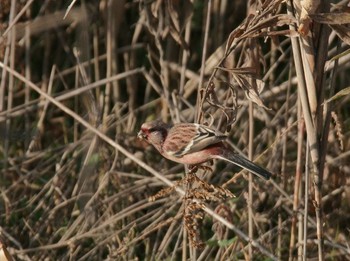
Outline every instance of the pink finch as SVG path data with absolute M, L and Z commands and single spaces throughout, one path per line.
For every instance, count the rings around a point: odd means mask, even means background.
M 153 121 L 142 124 L 141 129 L 138 134 L 138 137 L 145 140 L 156 148 L 162 156 L 175 162 L 191 165 L 196 165 L 215 159 L 222 159 L 246 169 L 254 174 L 267 180 L 270 178 L 271 174 L 270 172 L 247 159 L 235 153 L 225 145 L 223 141 L 228 137 L 221 133 L 203 125 L 192 123 L 180 123 L 173 125 L 166 124 L 160 121 Z

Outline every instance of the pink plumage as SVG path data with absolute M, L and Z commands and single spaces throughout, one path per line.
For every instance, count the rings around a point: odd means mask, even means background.
M 196 165 L 215 159 L 221 159 L 239 166 L 249 171 L 258 176 L 268 180 L 272 176 L 270 172 L 247 159 L 235 153 L 224 144 L 224 141 L 227 137 L 223 134 L 208 127 L 203 125 L 192 123 L 180 123 L 173 125 L 166 124 L 160 121 L 153 121 L 151 122 L 147 122 L 142 125 L 138 137 L 143 139 L 154 146 L 164 157 L 175 162 L 191 165 Z

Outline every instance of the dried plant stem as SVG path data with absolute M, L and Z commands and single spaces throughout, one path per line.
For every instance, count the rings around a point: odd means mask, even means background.
M 98 129 L 92 126 L 80 116 L 67 107 L 50 96 L 44 92 L 38 87 L 34 84 L 26 79 L 21 75 L 17 72 L 7 67 L 0 61 L 0 67 L 12 74 L 15 77 L 27 84 L 31 88 L 35 91 L 39 93 L 42 97 L 46 99 L 59 108 L 64 112 L 72 117 L 90 131 L 95 134 L 104 141 L 139 165 L 139 166 L 147 171 L 163 182 L 170 187 L 174 186 L 174 183 L 142 161 L 140 160 L 122 146 L 118 144 Z M 222 217 L 218 215 L 212 210 L 206 206 L 202 207 L 205 212 L 217 220 L 230 229 L 241 238 L 246 241 L 249 242 L 263 254 L 269 257 L 274 260 L 278 259 L 270 252 L 259 243 L 252 239 L 231 223 Z M 180 188 L 176 188 L 176 190 L 179 194 L 183 196 L 185 195 L 185 191 Z
M 188 50 L 183 50 L 182 57 L 181 68 L 180 77 L 179 96 L 179 97 L 183 97 L 184 93 L 184 88 L 185 84 L 186 76 L 187 65 L 189 57 L 190 54 Z M 186 43 L 190 43 L 191 24 L 189 21 L 186 25 L 185 32 L 185 39 Z M 180 114 L 179 112 L 182 108 L 183 103 L 180 99 L 178 102 L 178 106 L 176 106 L 176 111 L 175 109 L 176 115 L 176 122 L 180 122 Z M 176 100 L 176 99 L 177 98 L 173 99 Z
M 299 212 L 298 213 L 297 217 L 298 219 L 298 249 L 297 253 L 298 255 L 297 260 L 300 261 L 302 260 L 303 254 L 303 214 Z M 300 189 L 299 195 L 299 199 L 303 198 L 302 197 L 302 193 Z
M 174 249 L 178 249 L 181 241 L 181 238 L 183 238 L 184 232 L 184 228 L 182 225 L 180 228 L 180 233 L 179 231 L 177 239 Z M 171 260 L 175 260 L 175 255 L 176 251 L 174 251 L 171 257 Z
M 31 65 L 30 67 L 31 56 L 30 54 L 31 46 L 30 27 L 26 25 L 25 30 L 25 38 L 24 36 L 25 42 L 25 77 L 30 80 L 31 80 Z M 31 129 L 30 122 L 29 112 L 25 112 L 25 130 L 28 134 L 30 131 L 30 127 Z M 25 102 L 24 100 L 25 105 L 29 103 L 30 99 L 30 89 L 26 84 L 25 89 Z M 29 8 L 26 12 L 26 15 L 29 19 L 31 16 L 31 11 Z M 25 141 L 25 146 L 28 147 L 29 143 L 29 139 L 28 137 Z
M 190 54 L 188 50 L 183 50 L 182 56 L 181 69 L 180 78 L 179 95 L 181 98 L 184 94 L 184 90 L 186 75 L 187 65 L 188 59 Z M 188 43 L 190 42 L 191 28 L 191 23 L 189 20 L 188 23 L 186 25 L 185 32 L 185 36 L 184 38 L 187 44 Z
M 253 214 L 253 174 L 249 172 L 248 183 L 248 205 L 247 203 L 248 209 L 248 234 L 251 241 L 254 237 Z M 252 100 L 249 100 L 249 122 L 248 145 L 248 158 L 253 161 L 254 155 L 254 108 Z M 256 68 L 257 72 L 259 67 L 257 60 L 258 54 L 256 46 L 256 39 L 250 39 L 247 43 L 248 50 L 250 57 L 248 60 L 249 66 Z M 247 1 L 247 14 L 248 16 L 256 11 L 257 5 L 254 1 Z M 254 259 L 253 256 L 253 247 L 250 241 L 248 247 L 248 254 L 250 260 Z M 250 85 L 254 86 L 255 83 L 253 79 L 249 79 Z
M 4 55 L 4 66 L 7 66 L 9 62 L 10 57 L 10 53 L 14 51 L 12 50 L 15 46 L 11 44 L 14 37 L 11 35 L 15 34 L 15 30 L 9 31 L 10 25 L 9 27 L 0 38 L 1 43 L 3 38 L 6 34 L 6 32 L 10 32 L 10 35 L 8 36 L 5 50 Z M 7 72 L 6 70 L 2 70 L 1 74 L 0 91 L 0 111 L 3 111 L 5 107 L 5 86 L 7 86 Z M 7 137 L 9 130 L 9 126 L 10 122 L 8 118 L 6 117 L 5 125 L 4 146 L 4 150 L 3 152 L 5 161 L 4 168 L 7 168 L 8 146 L 9 146 Z M 14 19 L 16 9 L 15 8 L 15 4 L 12 4 L 11 7 L 10 11 L 9 22 L 13 25 L 16 21 L 15 17 Z M 7 111 L 13 106 L 9 106 L 9 105 L 12 101 L 12 93 L 11 89 L 13 86 L 9 83 L 9 87 L 6 112 Z M 10 65 L 11 67 L 11 62 Z
M 14 14 L 15 8 L 16 6 L 15 2 L 17 1 L 12 1 L 11 7 L 10 18 L 9 20 L 11 22 L 5 31 L 0 37 L 0 43 L 2 43 L 6 36 L 18 21 L 31 5 L 34 1 L 35 0 L 29 0 L 16 16 L 16 17 L 13 18 L 12 14 Z
M 304 129 L 304 122 L 301 116 L 301 107 L 300 100 L 298 97 L 298 119 L 299 123 L 298 126 L 297 149 L 297 156 L 296 171 L 294 188 L 293 203 L 293 213 L 291 230 L 291 234 L 289 254 L 289 261 L 293 260 L 293 254 L 295 246 L 296 227 L 296 223 L 298 220 L 298 238 L 299 242 L 298 247 L 298 260 L 302 255 L 302 237 L 301 239 L 303 229 L 302 228 L 301 215 L 298 211 L 299 207 L 299 201 L 301 196 L 301 192 L 302 168 L 302 153 L 303 149 Z
M 277 249 L 276 249 L 278 260 L 281 260 L 282 256 L 282 220 L 281 213 L 278 213 L 278 226 L 277 224 L 278 229 L 277 244 Z
M 0 220 L 0 242 L 16 260 L 134 260 L 140 258 L 147 260 L 267 260 L 349 259 L 350 253 L 347 242 L 346 218 L 350 211 L 346 204 L 349 181 L 350 132 L 346 131 L 350 97 L 348 93 L 349 53 L 347 46 L 349 39 L 346 9 L 347 1 L 341 0 L 335 5 L 319 0 L 290 1 L 289 15 L 284 0 L 250 1 L 206 0 L 202 1 L 129 1 L 121 0 L 81 1 L 69 0 L 69 8 L 61 1 L 33 1 L 5 0 L 0 3 L 0 75 L 0 207 L 4 210 Z M 171 122 L 196 122 L 211 125 L 228 136 L 227 145 L 239 154 L 254 156 L 255 162 L 273 173 L 270 180 L 251 179 L 246 171 L 216 160 L 210 165 L 214 172 L 200 171 L 201 181 L 189 176 L 187 167 L 164 159 L 152 147 L 136 138 L 142 122 L 158 118 Z M 317 2 L 321 4 L 314 13 L 306 9 Z M 308 27 L 300 15 L 303 10 L 310 22 Z M 229 200 L 231 191 L 243 195 Z M 152 194 L 155 202 L 147 201 Z M 297 25 L 289 31 L 287 25 Z M 341 92 L 334 96 L 334 89 Z M 252 99 L 257 105 L 248 104 Z M 192 184 L 186 192 L 186 184 Z
M 308 143 L 309 148 L 310 146 L 310 153 L 313 167 L 314 177 L 315 198 L 314 202 L 316 214 L 318 246 L 318 256 L 321 261 L 324 259 L 323 240 L 321 202 L 322 171 L 319 168 L 319 145 L 314 118 L 311 109 L 315 107 L 312 103 L 314 96 L 310 101 L 308 94 L 314 93 L 314 89 L 311 93 L 309 88 L 316 88 L 312 76 L 312 72 L 308 65 L 310 64 L 305 59 L 306 55 L 303 55 L 305 50 L 300 48 L 305 46 L 301 44 L 301 40 L 293 37 L 291 40 L 292 45 L 294 62 L 299 85 L 298 88 L 301 99 L 302 109 L 305 121 Z M 288 1 L 288 14 L 293 15 L 292 3 Z M 293 29 L 293 25 L 289 27 Z
M 16 31 L 14 27 L 9 36 L 10 40 L 10 54 L 9 52 L 10 57 L 9 62 L 10 68 L 14 70 L 15 68 L 15 58 L 16 40 L 15 42 L 16 36 Z M 14 97 L 14 76 L 11 74 L 9 74 L 8 85 L 8 91 L 7 110 L 8 110 L 12 109 Z M 7 156 L 7 154 L 9 150 L 9 144 L 10 146 L 9 139 L 5 137 L 4 141 L 5 159 Z M 11 118 L 7 118 L 6 121 L 6 134 L 9 135 L 11 123 Z
M 117 73 L 118 67 L 117 69 L 116 54 L 115 56 L 117 47 L 114 40 L 117 33 L 117 19 L 115 13 L 117 5 L 116 1 L 112 0 L 107 2 L 108 7 L 107 10 L 107 14 L 106 49 L 107 58 L 106 61 L 106 79 Z M 115 114 L 118 119 L 120 115 L 120 104 L 117 103 L 120 101 L 120 89 L 119 84 L 116 80 L 115 82 L 111 82 L 106 84 L 103 108 L 104 108 L 103 113 L 103 121 L 105 125 L 108 116 L 110 112 L 110 106 L 111 102 L 110 101 L 111 97 L 114 97 L 113 103 L 117 102 L 115 108 Z M 111 94 L 113 90 L 113 95 Z
M 295 242 L 297 218 L 297 214 L 299 203 L 299 193 L 301 177 L 301 172 L 302 174 L 301 167 L 302 150 L 303 128 L 303 121 L 301 120 L 300 109 L 300 101 L 298 98 L 297 102 L 298 114 L 298 122 L 299 120 L 298 129 L 298 137 L 297 141 L 298 145 L 297 154 L 297 162 L 296 167 L 295 182 L 294 186 L 293 203 L 293 212 L 291 228 L 290 246 L 289 249 L 289 261 L 293 260 L 293 253 L 295 246 Z
M 203 50 L 201 63 L 201 67 L 199 80 L 197 92 L 197 103 L 196 109 L 197 107 L 195 118 L 196 122 L 199 122 L 201 113 L 200 112 L 202 108 L 202 106 L 200 106 L 202 102 L 201 91 L 203 84 L 205 68 L 205 65 L 207 53 L 208 43 L 209 31 L 211 16 L 210 17 L 211 11 L 212 1 L 208 0 L 207 11 L 206 21 L 204 39 L 203 46 Z
M 324 127 L 322 131 L 322 135 L 320 147 L 321 156 L 320 158 L 319 167 L 322 171 L 322 176 L 323 178 L 323 173 L 328 143 L 328 137 L 330 128 L 331 114 L 331 113 L 333 109 L 333 102 L 331 101 L 327 103 L 325 103 L 324 108 L 325 114 Z M 334 94 L 336 82 L 336 78 L 338 66 L 339 64 L 339 59 L 335 60 L 334 67 L 331 76 L 329 97 L 332 97 Z M 340 47 L 340 43 L 338 43 L 337 48 L 339 51 Z
M 286 162 L 287 152 L 287 135 L 283 136 L 282 158 L 281 174 L 282 178 L 283 189 L 286 190 L 287 184 L 287 179 L 288 179 L 286 170 L 287 160 Z M 291 84 L 292 72 L 292 66 L 290 66 L 289 71 L 289 82 L 287 91 L 286 102 L 286 106 L 284 116 L 286 127 L 286 132 L 287 132 L 290 126 L 288 126 L 289 122 L 289 105 Z M 290 245 L 290 249 L 294 249 L 295 237 L 295 232 L 296 216 L 296 212 L 294 209 L 294 204 L 293 206 L 293 214 L 292 219 L 291 234 Z M 278 246 L 279 255 L 279 259 L 281 259 L 281 246 Z M 282 223 L 281 216 L 279 213 L 279 224 Z M 291 258 L 291 250 L 290 253 L 290 257 L 288 258 Z M 294 203 L 295 203 L 295 197 L 294 199 Z
M 183 229 L 183 233 L 182 248 L 182 260 L 187 260 L 187 250 L 188 242 L 187 244 L 188 238 L 188 237 L 186 229 Z
M 249 172 L 248 197 L 248 234 L 250 239 L 253 239 L 254 234 L 253 225 L 253 208 L 252 210 L 253 204 L 253 174 Z M 253 143 L 254 139 L 254 117 L 253 102 L 249 100 L 249 147 L 248 151 L 249 155 L 249 159 L 252 160 L 253 158 L 253 153 L 254 147 Z M 249 258 L 253 260 L 253 249 L 251 243 L 249 242 L 248 252 L 249 254 Z
M 109 82 L 123 79 L 125 78 L 134 76 L 138 74 L 145 74 L 144 68 L 136 68 L 136 69 L 121 73 L 113 76 L 107 79 L 106 78 L 84 86 L 79 87 L 78 89 L 74 89 L 66 93 L 57 96 L 53 96 L 54 99 L 58 101 L 63 101 L 76 96 L 82 95 L 84 92 L 95 89 L 104 85 Z M 12 114 L 9 116 L 17 116 L 22 114 L 25 112 L 29 112 L 37 107 L 41 109 L 44 105 L 44 103 L 38 103 L 39 99 L 31 100 L 28 104 L 22 105 L 15 107 L 8 111 L 0 112 L 0 117 L 2 117 L 9 113 Z
M 309 164 L 310 152 L 309 154 L 310 149 L 307 142 L 306 147 L 306 151 L 305 160 L 306 158 L 305 165 L 305 187 L 304 192 L 305 190 L 304 197 L 304 224 L 303 231 L 304 229 L 303 242 L 303 260 L 307 260 L 307 242 L 308 230 L 307 232 L 308 224 L 308 202 L 309 192 L 308 194 L 309 188 Z

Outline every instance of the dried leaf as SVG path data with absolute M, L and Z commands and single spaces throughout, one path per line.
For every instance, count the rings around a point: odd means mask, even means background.
M 317 9 L 320 4 L 320 0 L 303 0 L 302 2 L 301 0 L 301 5 L 302 9 L 304 9 L 307 14 L 311 14 L 315 13 Z
M 342 13 L 322 13 L 310 15 L 311 18 L 315 21 L 319 23 L 326 24 L 332 28 L 335 32 L 346 44 L 350 45 L 350 28 L 346 25 L 350 23 L 350 13 L 346 13 L 344 12 Z
M 335 32 L 338 36 L 340 38 L 347 44 L 350 45 L 350 29 L 347 27 L 343 25 L 329 25 Z
M 350 13 L 320 13 L 316 14 L 313 14 L 309 16 L 315 21 L 319 23 L 331 25 L 332 24 L 349 24 L 350 22 Z
M 233 78 L 237 83 L 245 92 L 247 98 L 255 103 L 260 106 L 268 110 L 270 110 L 269 108 L 264 105 L 262 100 L 260 99 L 259 95 L 262 91 L 264 89 L 265 83 L 257 77 L 258 72 L 258 68 L 256 67 L 246 67 L 234 68 L 218 67 L 218 69 L 225 71 L 230 72 Z
M 346 87 L 348 88 L 345 88 L 338 92 L 336 94 L 326 101 L 325 102 L 325 103 L 329 103 L 329 102 L 333 101 L 342 97 L 350 94 L 350 87 Z
M 246 74 L 251 75 L 256 74 L 256 68 L 252 67 L 248 67 L 234 68 L 217 67 L 218 69 L 229 72 L 237 74 Z
M 174 40 L 181 46 L 186 50 L 189 50 L 189 47 L 182 35 L 171 26 L 169 29 L 170 29 L 170 33 Z
M 276 15 L 256 22 L 254 18 L 255 25 L 252 21 L 252 18 L 248 19 L 248 17 L 246 23 L 232 31 L 229 36 L 226 46 L 225 52 L 226 56 L 234 49 L 237 44 L 237 42 L 243 39 L 248 38 L 258 37 L 265 36 L 287 35 L 291 36 L 295 36 L 297 35 L 295 31 L 290 30 L 274 31 L 270 31 L 270 28 L 276 27 L 280 27 L 286 25 L 292 24 L 296 22 L 296 19 L 292 16 L 284 14 L 279 14 L 281 15 Z
M 193 13 L 193 5 L 191 1 L 187 0 L 178 1 L 172 0 L 168 0 L 170 1 L 167 1 L 168 12 L 170 16 L 172 22 L 177 32 L 182 32 Z
M 264 85 L 263 81 L 256 79 L 255 78 L 255 82 L 253 81 L 254 86 L 253 87 L 249 80 L 247 76 L 243 75 L 236 74 L 232 74 L 234 78 L 242 89 L 244 90 L 247 98 L 251 101 L 255 103 L 259 106 L 262 107 L 267 110 L 271 110 L 271 109 L 265 106 L 263 102 L 259 96 L 260 92 L 264 89 Z
M 274 12 L 275 12 L 285 0 L 269 0 L 264 2 L 262 6 L 262 10 L 265 12 L 262 12 L 263 15 L 270 14 Z
M 330 59 L 327 63 L 326 69 L 327 67 L 328 69 L 329 63 L 330 63 L 343 57 L 349 54 L 350 53 L 350 49 L 348 49 L 343 52 L 337 55 L 336 55 Z
M 180 1 L 169 0 L 165 3 L 167 3 L 167 7 L 168 13 L 170 17 L 171 23 L 169 26 L 169 30 L 171 35 L 175 41 L 185 49 L 188 50 L 189 48 L 181 33 L 192 15 L 193 11 L 193 7 L 192 3 L 188 0 Z
M 215 84 L 212 84 L 212 88 L 208 88 L 206 95 L 206 101 L 212 106 L 222 111 L 226 118 L 226 122 L 227 126 L 229 126 L 236 120 L 237 110 L 237 103 L 236 96 L 233 89 L 231 87 L 231 93 L 225 100 L 225 105 L 222 105 L 223 102 L 219 100 L 214 89 Z
M 255 103 L 259 106 L 262 107 L 267 110 L 271 110 L 271 108 L 266 107 L 263 103 L 263 102 L 260 98 L 256 91 L 253 89 L 246 89 L 245 92 L 247 98 L 251 101 Z
M 188 45 L 184 39 L 182 33 L 181 33 L 192 14 L 192 4 L 187 0 L 181 3 L 181 7 L 177 1 L 165 1 L 159 0 L 154 2 L 151 4 L 145 4 L 144 8 L 146 20 L 146 25 L 150 33 L 155 37 L 161 40 L 165 40 L 169 35 L 182 47 L 187 50 L 189 49 Z M 158 50 L 160 47 L 158 45 Z
M 243 34 L 241 35 L 240 39 L 254 37 L 254 34 L 259 33 L 260 33 L 261 30 L 266 29 L 277 26 L 280 27 L 280 26 L 292 24 L 296 22 L 296 19 L 292 16 L 284 14 L 279 14 L 281 15 L 277 15 L 270 17 L 269 17 L 261 21 L 252 27 Z
M 231 51 L 231 50 L 235 48 L 236 44 L 235 39 L 238 39 L 244 32 L 245 31 L 244 28 L 240 27 L 239 27 L 232 31 L 229 36 L 226 44 L 225 51 L 226 57 Z
M 157 0 L 159 1 L 155 1 L 151 4 L 151 8 L 150 9 L 152 13 L 155 18 L 158 18 L 158 14 L 160 7 L 162 3 L 162 0 Z
M 294 37 L 298 37 L 299 35 L 299 33 L 297 31 L 289 29 L 285 29 L 287 30 L 271 31 L 269 31 L 257 32 L 251 35 L 252 38 L 259 37 L 267 37 L 267 36 L 271 38 L 277 36 L 281 36 Z

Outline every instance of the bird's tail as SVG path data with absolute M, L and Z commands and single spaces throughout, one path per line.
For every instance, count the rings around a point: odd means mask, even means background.
M 243 157 L 238 154 L 230 152 L 228 154 L 226 151 L 225 156 L 217 155 L 216 158 L 219 158 L 226 161 L 230 162 L 243 168 L 258 176 L 267 180 L 269 179 L 272 174 L 270 172 L 263 168 L 257 165 L 251 161 Z

